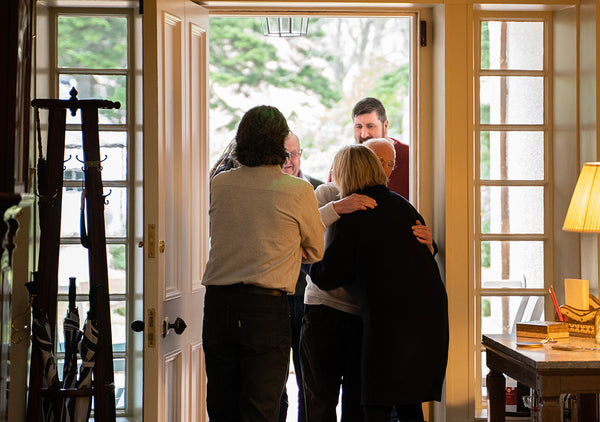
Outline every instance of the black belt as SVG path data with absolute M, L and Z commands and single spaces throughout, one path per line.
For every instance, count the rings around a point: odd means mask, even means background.
M 217 290 L 234 292 L 241 293 L 254 294 L 274 296 L 287 296 L 287 292 L 277 289 L 271 289 L 262 287 L 252 284 L 237 283 L 232 285 L 225 285 L 221 286 L 217 285 L 210 285 L 206 287 L 212 289 Z

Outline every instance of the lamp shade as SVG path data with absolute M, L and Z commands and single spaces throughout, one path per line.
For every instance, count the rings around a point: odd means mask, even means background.
M 596 233 L 600 232 L 600 162 L 591 162 L 584 164 L 575 187 L 563 226 L 563 230 L 568 231 L 592 233 Z

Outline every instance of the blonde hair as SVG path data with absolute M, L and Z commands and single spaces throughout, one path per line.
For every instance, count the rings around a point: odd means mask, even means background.
M 339 188 L 341 197 L 345 197 L 353 193 L 370 186 L 381 185 L 386 185 L 388 180 L 379 160 L 375 153 L 365 146 L 358 144 L 353 144 L 342 148 L 335 156 L 333 162 L 333 179 Z

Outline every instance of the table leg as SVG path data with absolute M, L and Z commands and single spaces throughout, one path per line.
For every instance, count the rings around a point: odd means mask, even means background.
M 547 397 L 541 396 L 538 413 L 539 418 L 538 419 L 539 422 L 561 422 L 562 418 L 562 410 L 559 401 L 559 397 Z
M 599 419 L 599 416 L 597 412 L 597 394 L 580 394 L 579 397 L 578 422 L 595 421 Z
M 504 376 L 501 372 L 490 369 L 490 371 L 486 377 L 486 382 L 488 393 L 488 421 L 493 422 L 505 422 L 505 389 L 506 381 Z

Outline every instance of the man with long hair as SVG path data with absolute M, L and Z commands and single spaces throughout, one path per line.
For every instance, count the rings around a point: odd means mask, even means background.
M 313 188 L 308 182 L 283 173 L 281 169 L 289 156 L 283 142 L 290 130 L 283 115 L 275 107 L 259 106 L 247 111 L 238 126 L 235 142 L 234 156 L 241 166 L 218 174 L 212 179 L 210 211 L 211 250 L 202 282 L 206 287 L 203 335 L 207 379 L 207 407 L 210 419 L 217 421 L 276 421 L 287 372 L 290 346 L 290 332 L 288 294 L 294 292 L 301 262 L 316 262 L 322 257 L 324 227 L 321 221 Z

